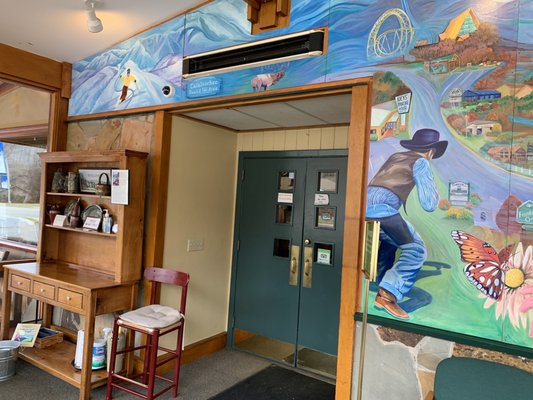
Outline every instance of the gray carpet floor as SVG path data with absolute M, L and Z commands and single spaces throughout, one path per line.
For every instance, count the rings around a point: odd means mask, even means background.
M 206 400 L 238 382 L 254 374 L 272 363 L 269 361 L 240 351 L 222 350 L 185 365 L 181 369 L 181 373 L 178 400 Z M 27 400 L 77 400 L 80 392 L 74 387 L 42 371 L 19 359 L 16 365 L 16 374 L 10 379 L 0 383 L 0 400 L 22 399 Z M 100 400 L 105 399 L 105 386 L 92 390 L 91 395 L 91 400 Z M 137 399 L 139 398 L 115 389 L 113 399 Z M 157 399 L 169 399 L 173 397 L 167 393 Z

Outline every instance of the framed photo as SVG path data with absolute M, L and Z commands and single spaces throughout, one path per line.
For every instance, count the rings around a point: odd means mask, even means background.
M 33 347 L 38 335 L 41 324 L 36 324 L 18 323 L 11 340 L 20 342 L 22 347 Z
M 101 174 L 106 173 L 107 175 L 107 179 L 104 175 L 102 178 L 102 183 L 111 184 L 111 169 L 78 169 L 79 176 L 80 192 L 83 193 L 87 193 L 96 194 L 96 186 L 99 182 Z

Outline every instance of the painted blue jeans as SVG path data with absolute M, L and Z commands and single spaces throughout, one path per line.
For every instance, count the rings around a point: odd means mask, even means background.
M 398 223 L 397 219 L 401 219 L 401 223 L 394 226 L 394 230 L 389 230 L 389 225 L 381 219 L 376 219 L 381 221 L 380 240 L 380 244 L 378 256 L 377 277 L 377 282 L 379 286 L 391 292 L 399 302 L 407 294 L 414 284 L 418 273 L 426 259 L 426 251 L 424 243 L 411 224 L 403 219 L 398 213 L 393 217 Z M 396 250 L 401 250 L 398 258 L 395 262 Z

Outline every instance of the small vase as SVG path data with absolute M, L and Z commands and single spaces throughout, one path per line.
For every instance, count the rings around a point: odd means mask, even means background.
M 67 178 L 67 192 L 70 193 L 78 193 L 79 191 L 79 174 L 76 172 L 69 172 Z
M 64 193 L 66 190 L 66 174 L 62 171 L 61 167 L 54 173 L 51 186 L 51 191 L 57 193 Z

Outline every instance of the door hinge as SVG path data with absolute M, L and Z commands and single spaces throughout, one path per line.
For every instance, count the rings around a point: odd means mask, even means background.
M 241 172 L 241 182 L 244 181 L 245 176 L 245 172 L 244 168 Z
M 240 240 L 237 240 L 237 252 L 240 251 Z

